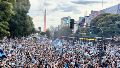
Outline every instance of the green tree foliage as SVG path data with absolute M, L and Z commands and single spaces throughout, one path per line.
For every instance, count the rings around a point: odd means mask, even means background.
M 79 30 L 79 36 L 83 37 L 87 37 L 86 36 L 88 32 L 88 29 L 90 28 L 85 27 L 81 27 Z
M 11 16 L 14 14 L 13 9 L 13 1 L 15 0 L 0 0 L 0 38 L 3 38 L 5 36 L 9 36 L 10 34 L 9 29 L 8 25 L 9 27 L 8 21 L 9 21 Z
M 97 21 L 103 18 L 108 15 L 111 15 L 108 13 L 104 14 L 102 14 L 97 16 L 96 18 L 92 19 L 91 23 L 89 24 L 92 26 L 98 26 L 98 22 Z
M 46 31 L 46 35 L 49 39 L 51 36 L 51 34 L 49 29 L 47 29 Z
M 51 38 L 51 33 L 50 29 L 47 29 L 46 32 L 40 32 L 40 36 L 41 35 L 45 36 L 46 34 L 47 38 Z M 41 28 L 40 27 L 40 29 L 41 29 Z
M 72 31 L 69 27 L 65 26 L 67 27 L 63 27 L 58 31 L 60 32 L 60 36 L 68 36 L 73 33 L 72 32 Z
M 110 36 L 120 35 L 120 30 L 119 26 L 120 22 L 120 15 L 118 14 L 103 14 L 99 16 L 92 20 L 91 25 L 92 28 L 93 26 L 95 27 L 91 29 L 94 29 L 94 33 L 98 35 L 102 35 L 101 34 L 106 37 L 112 37 Z M 101 29 L 102 30 L 99 29 L 100 27 Z M 104 31 L 103 32 L 103 33 L 100 32 Z
M 35 31 L 33 21 L 32 23 L 32 18 L 28 15 L 27 14 L 30 8 L 30 4 L 29 0 L 16 0 L 15 5 L 14 3 L 14 8 L 15 14 L 10 20 L 9 22 L 10 26 L 9 24 L 10 29 L 11 37 L 14 37 L 12 38 L 17 37 L 28 36 L 30 34 Z
M 72 34 L 72 30 L 67 26 L 66 26 L 59 28 L 59 29 L 54 31 L 54 38 L 57 38 L 63 36 L 70 36 Z
M 30 8 L 30 4 L 29 0 L 16 0 L 14 7 L 14 10 L 17 12 L 20 10 L 24 12 L 24 13 L 28 13 L 28 12 Z
M 47 32 L 41 32 L 40 34 L 44 36 L 46 33 Z

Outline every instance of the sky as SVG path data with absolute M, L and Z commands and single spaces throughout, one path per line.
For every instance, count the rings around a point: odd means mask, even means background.
M 46 19 L 47 17 L 46 23 L 47 21 L 47 28 L 51 27 L 52 26 L 57 27 L 59 24 L 60 26 L 61 20 L 62 17 L 66 17 L 69 16 L 77 21 L 80 18 L 78 17 L 83 17 L 90 14 L 91 10 L 99 11 L 100 10 L 116 5 L 119 3 L 120 3 L 120 0 L 103 0 L 103 7 L 102 4 L 102 0 L 30 0 L 30 2 L 31 6 L 28 14 L 33 18 L 33 22 L 35 26 L 35 28 L 42 27 L 42 31 L 43 30 L 44 20 L 44 12 L 45 8 L 47 12 Z

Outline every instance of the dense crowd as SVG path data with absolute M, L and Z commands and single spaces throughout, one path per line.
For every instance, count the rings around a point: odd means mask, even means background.
M 109 43 L 103 46 L 106 46 L 106 50 L 105 48 L 104 53 L 105 51 L 104 55 L 101 60 L 101 64 L 100 66 L 99 59 L 100 59 L 98 53 L 99 53 L 98 51 L 97 44 L 93 45 L 89 43 L 76 42 L 74 45 L 72 43 L 65 40 L 58 40 L 62 42 L 62 45 L 56 44 L 53 43 L 53 40 L 48 39 L 43 37 L 32 38 L 28 37 L 30 38 L 12 39 L 3 39 L 1 43 L 0 44 L 0 54 L 3 50 L 3 54 L 1 54 L 0 55 L 0 68 L 102 68 L 120 68 L 120 58 L 119 49 L 119 45 L 117 45 Z M 3 55 L 5 56 L 2 56 Z

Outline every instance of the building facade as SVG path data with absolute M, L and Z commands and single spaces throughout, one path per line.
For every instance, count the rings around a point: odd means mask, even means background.
M 90 25 L 91 20 L 95 18 L 96 17 L 102 13 L 99 11 L 93 11 L 92 9 L 91 14 L 89 14 L 89 17 L 85 20 L 87 20 L 86 23 L 87 21 L 87 26 L 91 26 Z
M 100 11 L 102 14 L 105 13 L 118 14 L 120 14 L 120 4 L 113 6 L 102 10 Z
M 61 27 L 65 26 L 69 26 L 70 25 L 70 21 L 71 17 L 69 16 L 67 17 L 65 17 L 61 18 Z
M 91 20 L 98 16 L 98 15 L 106 13 L 116 14 L 120 14 L 120 4 L 116 5 L 115 5 L 111 7 L 98 11 L 91 11 L 91 15 L 90 13 L 89 16 L 85 16 L 84 19 L 85 17 L 84 27 L 89 26 L 90 26 L 90 24 Z

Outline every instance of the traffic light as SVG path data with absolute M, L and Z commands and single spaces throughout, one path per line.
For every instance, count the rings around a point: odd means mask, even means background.
M 70 29 L 73 29 L 74 27 L 74 19 L 70 19 Z
M 41 31 L 41 27 L 38 27 L 39 31 L 40 33 Z
M 104 50 L 106 51 L 106 46 L 104 46 Z

